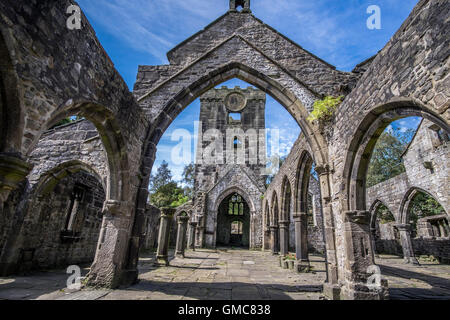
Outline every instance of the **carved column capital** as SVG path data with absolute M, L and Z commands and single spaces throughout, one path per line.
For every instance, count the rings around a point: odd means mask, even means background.
M 370 211 L 360 210 L 358 211 L 348 211 L 344 213 L 344 222 L 356 223 L 357 224 L 367 224 L 367 226 L 370 222 Z
M 279 228 L 283 228 L 284 229 L 288 228 L 290 222 L 287 220 L 283 220 L 279 221 Z
M 191 221 L 188 223 L 192 226 L 191 227 L 195 228 L 197 226 L 197 222 L 195 221 Z
M 161 217 L 163 217 L 172 218 L 176 211 L 176 209 L 172 208 L 165 207 L 160 209 L 161 213 Z
M 395 224 L 394 226 L 400 231 L 410 232 L 411 230 L 411 225 L 409 224 Z
M 297 212 L 293 214 L 293 218 L 295 222 L 299 222 L 303 220 L 303 219 L 307 219 L 307 213 L 303 212 Z
M 121 215 L 126 216 L 131 216 L 132 212 L 133 206 L 131 206 L 129 202 L 124 201 L 112 200 L 106 200 L 104 203 L 103 209 L 103 213 L 105 214 L 109 214 L 115 216 Z
M 6 201 L 8 197 L 10 192 L 18 187 L 19 183 L 23 181 L 32 169 L 33 165 L 28 163 L 19 157 L 17 156 L 2 154 L 0 154 L 0 203 Z
M 178 216 L 177 219 L 177 223 L 180 224 L 186 224 L 188 222 L 189 218 L 188 216 Z
M 315 167 L 315 169 L 316 173 L 320 176 L 325 175 L 332 173 L 331 170 L 330 166 L 327 164 L 323 165 L 319 165 Z

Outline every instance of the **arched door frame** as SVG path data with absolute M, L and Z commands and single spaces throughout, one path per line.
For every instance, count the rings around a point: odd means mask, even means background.
M 252 235 L 254 220 L 254 216 L 256 213 L 254 204 L 251 200 L 250 196 L 239 187 L 234 186 L 227 189 L 221 193 L 215 201 L 213 213 L 214 213 L 214 230 L 213 243 L 217 244 L 217 233 L 218 221 L 219 209 L 223 201 L 235 193 L 242 197 L 246 203 L 249 209 L 249 247 L 251 244 L 253 235 Z M 240 217 L 236 217 L 237 219 Z

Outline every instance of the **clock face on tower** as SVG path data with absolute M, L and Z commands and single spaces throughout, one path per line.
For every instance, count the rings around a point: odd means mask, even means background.
M 233 92 L 228 95 L 225 100 L 226 107 L 231 111 L 236 112 L 240 111 L 245 108 L 246 104 L 246 98 L 242 94 L 237 92 Z

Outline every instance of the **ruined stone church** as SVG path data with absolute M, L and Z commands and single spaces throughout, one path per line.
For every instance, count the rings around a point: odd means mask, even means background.
M 283 258 L 295 252 L 295 270 L 302 273 L 310 271 L 309 253 L 324 254 L 326 275 L 321 291 L 329 299 L 389 299 L 389 283 L 384 280 L 374 284 L 368 281 L 378 252 L 387 251 L 404 256 L 405 263 L 414 263 L 415 253 L 433 254 L 444 262 L 449 258 L 448 136 L 450 129 L 449 21 L 450 5 L 446 0 L 420 0 L 404 23 L 380 52 L 348 72 L 341 71 L 298 45 L 253 15 L 250 0 L 230 0 L 227 12 L 168 52 L 168 65 L 140 66 L 132 93 L 103 48 L 87 18 L 81 14 L 81 30 L 66 29 L 67 7 L 76 3 L 72 0 L 50 1 L 29 1 L 1 0 L 0 5 L 0 276 L 83 263 L 90 265 L 86 285 L 92 287 L 115 288 L 134 284 L 138 279 L 139 255 L 144 248 L 157 248 L 158 261 L 169 265 L 168 248 L 173 244 L 177 255 L 183 257 L 185 250 L 231 246 L 263 251 Z M 148 187 L 159 141 L 174 119 L 197 98 L 201 100 L 193 200 L 178 208 L 156 208 L 148 203 Z M 414 115 L 424 119 L 408 150 L 422 150 L 420 158 L 407 151 L 403 162 L 414 161 L 403 175 L 369 188 L 366 184 L 366 175 L 373 150 L 380 135 L 391 122 Z M 270 185 L 266 186 L 265 95 L 270 95 L 284 107 L 301 127 L 301 133 Z M 421 218 L 415 233 L 411 234 L 410 203 L 419 190 L 432 196 L 443 208 L 438 216 Z M 307 121 L 315 102 L 327 96 L 345 96 L 330 121 Z M 380 223 L 376 213 L 381 203 L 392 211 L 393 220 L 387 224 Z M 254 87 L 244 88 L 219 87 L 222 83 L 234 78 L 245 81 Z M 61 121 L 72 116 L 80 117 L 77 121 L 61 125 Z

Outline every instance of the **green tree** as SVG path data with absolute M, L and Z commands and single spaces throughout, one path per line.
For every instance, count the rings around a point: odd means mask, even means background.
M 155 176 L 151 175 L 150 180 L 150 193 L 154 193 L 160 188 L 163 186 L 172 182 L 172 174 L 168 166 L 169 166 L 167 162 L 163 160 L 160 166 L 157 170 L 157 172 Z
M 193 162 L 185 167 L 182 174 L 182 178 L 181 182 L 185 184 L 184 189 L 185 196 L 186 196 L 190 199 L 194 198 L 193 197 L 193 192 L 195 176 L 195 166 Z
M 177 207 L 187 202 L 189 198 L 184 195 L 184 190 L 179 187 L 177 183 L 173 181 L 159 187 L 155 192 L 150 195 L 150 203 L 160 208 L 165 207 Z
M 400 129 L 390 129 L 383 132 L 375 145 L 369 165 L 367 176 L 367 187 L 370 187 L 393 177 L 406 171 L 402 161 L 402 155 L 405 150 L 415 131 L 410 129 L 403 133 Z
M 395 220 L 394 216 L 391 212 L 384 204 L 380 204 L 377 209 L 376 214 L 378 220 L 379 218 L 380 223 L 385 224 L 391 222 L 395 222 Z
M 159 208 L 166 207 L 177 207 L 185 203 L 190 199 L 185 194 L 184 189 L 179 186 L 178 187 L 178 183 L 172 180 L 172 174 L 170 170 L 166 161 L 163 161 L 157 171 L 155 176 L 152 175 L 150 181 L 150 194 L 149 199 L 150 203 L 154 205 Z
M 423 192 L 418 192 L 411 201 L 409 211 L 409 220 L 415 231 L 418 219 L 430 216 L 438 215 L 446 213 L 441 205 L 434 198 L 428 194 Z

